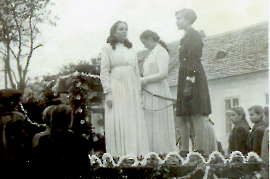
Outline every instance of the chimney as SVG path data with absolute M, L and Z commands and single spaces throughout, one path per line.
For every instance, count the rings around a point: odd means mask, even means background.
M 204 30 L 199 30 L 199 32 L 203 40 L 207 37 L 205 33 L 204 34 Z

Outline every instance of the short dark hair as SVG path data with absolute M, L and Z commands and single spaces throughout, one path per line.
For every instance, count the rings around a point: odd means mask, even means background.
M 110 31 L 110 35 L 107 39 L 107 43 L 109 43 L 112 47 L 114 51 L 116 47 L 115 46 L 117 42 L 116 37 L 115 38 L 114 34 L 116 31 L 119 23 L 123 23 L 127 25 L 125 26 L 128 26 L 126 22 L 118 21 L 111 27 Z M 132 44 L 127 38 L 124 42 L 124 47 L 125 45 L 128 49 L 132 47 Z
M 243 114 L 242 119 L 246 120 L 245 116 L 245 112 L 243 108 L 239 106 L 234 106 L 234 107 L 229 110 L 231 110 L 235 112 L 239 115 L 240 115 L 242 114 L 242 116 Z
M 69 129 L 69 126 L 72 124 L 73 120 L 73 112 L 72 108 L 68 105 L 64 105 L 63 104 L 56 106 L 52 112 L 52 117 L 51 124 L 53 129 Z
M 255 113 L 262 116 L 263 114 L 263 110 L 262 106 L 258 105 L 253 105 L 255 106 L 252 106 L 248 109 L 249 113 L 251 110 L 254 110 Z
M 190 21 L 191 24 L 193 24 L 197 18 L 197 16 L 195 12 L 191 9 L 185 8 L 184 8 L 180 10 L 175 13 L 176 16 L 178 13 L 182 14 L 185 19 Z

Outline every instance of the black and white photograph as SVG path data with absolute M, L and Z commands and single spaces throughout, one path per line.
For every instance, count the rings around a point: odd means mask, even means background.
M 110 178 L 181 179 L 265 179 L 269 178 L 269 9 L 269 0 L 207 0 L 203 1 L 193 0 L 63 0 L 0 0 L 0 159 L 1 169 L 0 178 L 6 179 L 17 178 L 42 179 L 54 178 L 65 179 L 106 179 Z

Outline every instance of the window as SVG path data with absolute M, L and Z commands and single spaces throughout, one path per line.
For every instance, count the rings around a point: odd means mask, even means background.
M 225 107 L 226 123 L 226 133 L 228 136 L 231 132 L 233 128 L 233 125 L 231 121 L 230 122 L 230 118 L 229 113 L 231 108 L 235 106 L 239 106 L 239 99 L 236 97 L 232 97 L 234 98 L 229 98 L 225 99 Z

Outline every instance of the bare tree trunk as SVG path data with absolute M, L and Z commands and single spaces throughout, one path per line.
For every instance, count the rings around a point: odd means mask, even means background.
M 7 89 L 7 59 L 4 60 L 5 64 L 5 74 L 4 72 L 5 78 L 5 89 Z
M 7 63 L 6 65 L 7 69 L 7 73 L 9 77 L 9 79 L 12 89 L 15 89 L 16 87 L 13 81 L 13 80 L 10 67 L 10 48 L 9 50 L 10 43 L 9 34 L 7 34 L 7 46 L 6 44 L 7 48 L 6 46 L 7 50 L 6 63 Z

